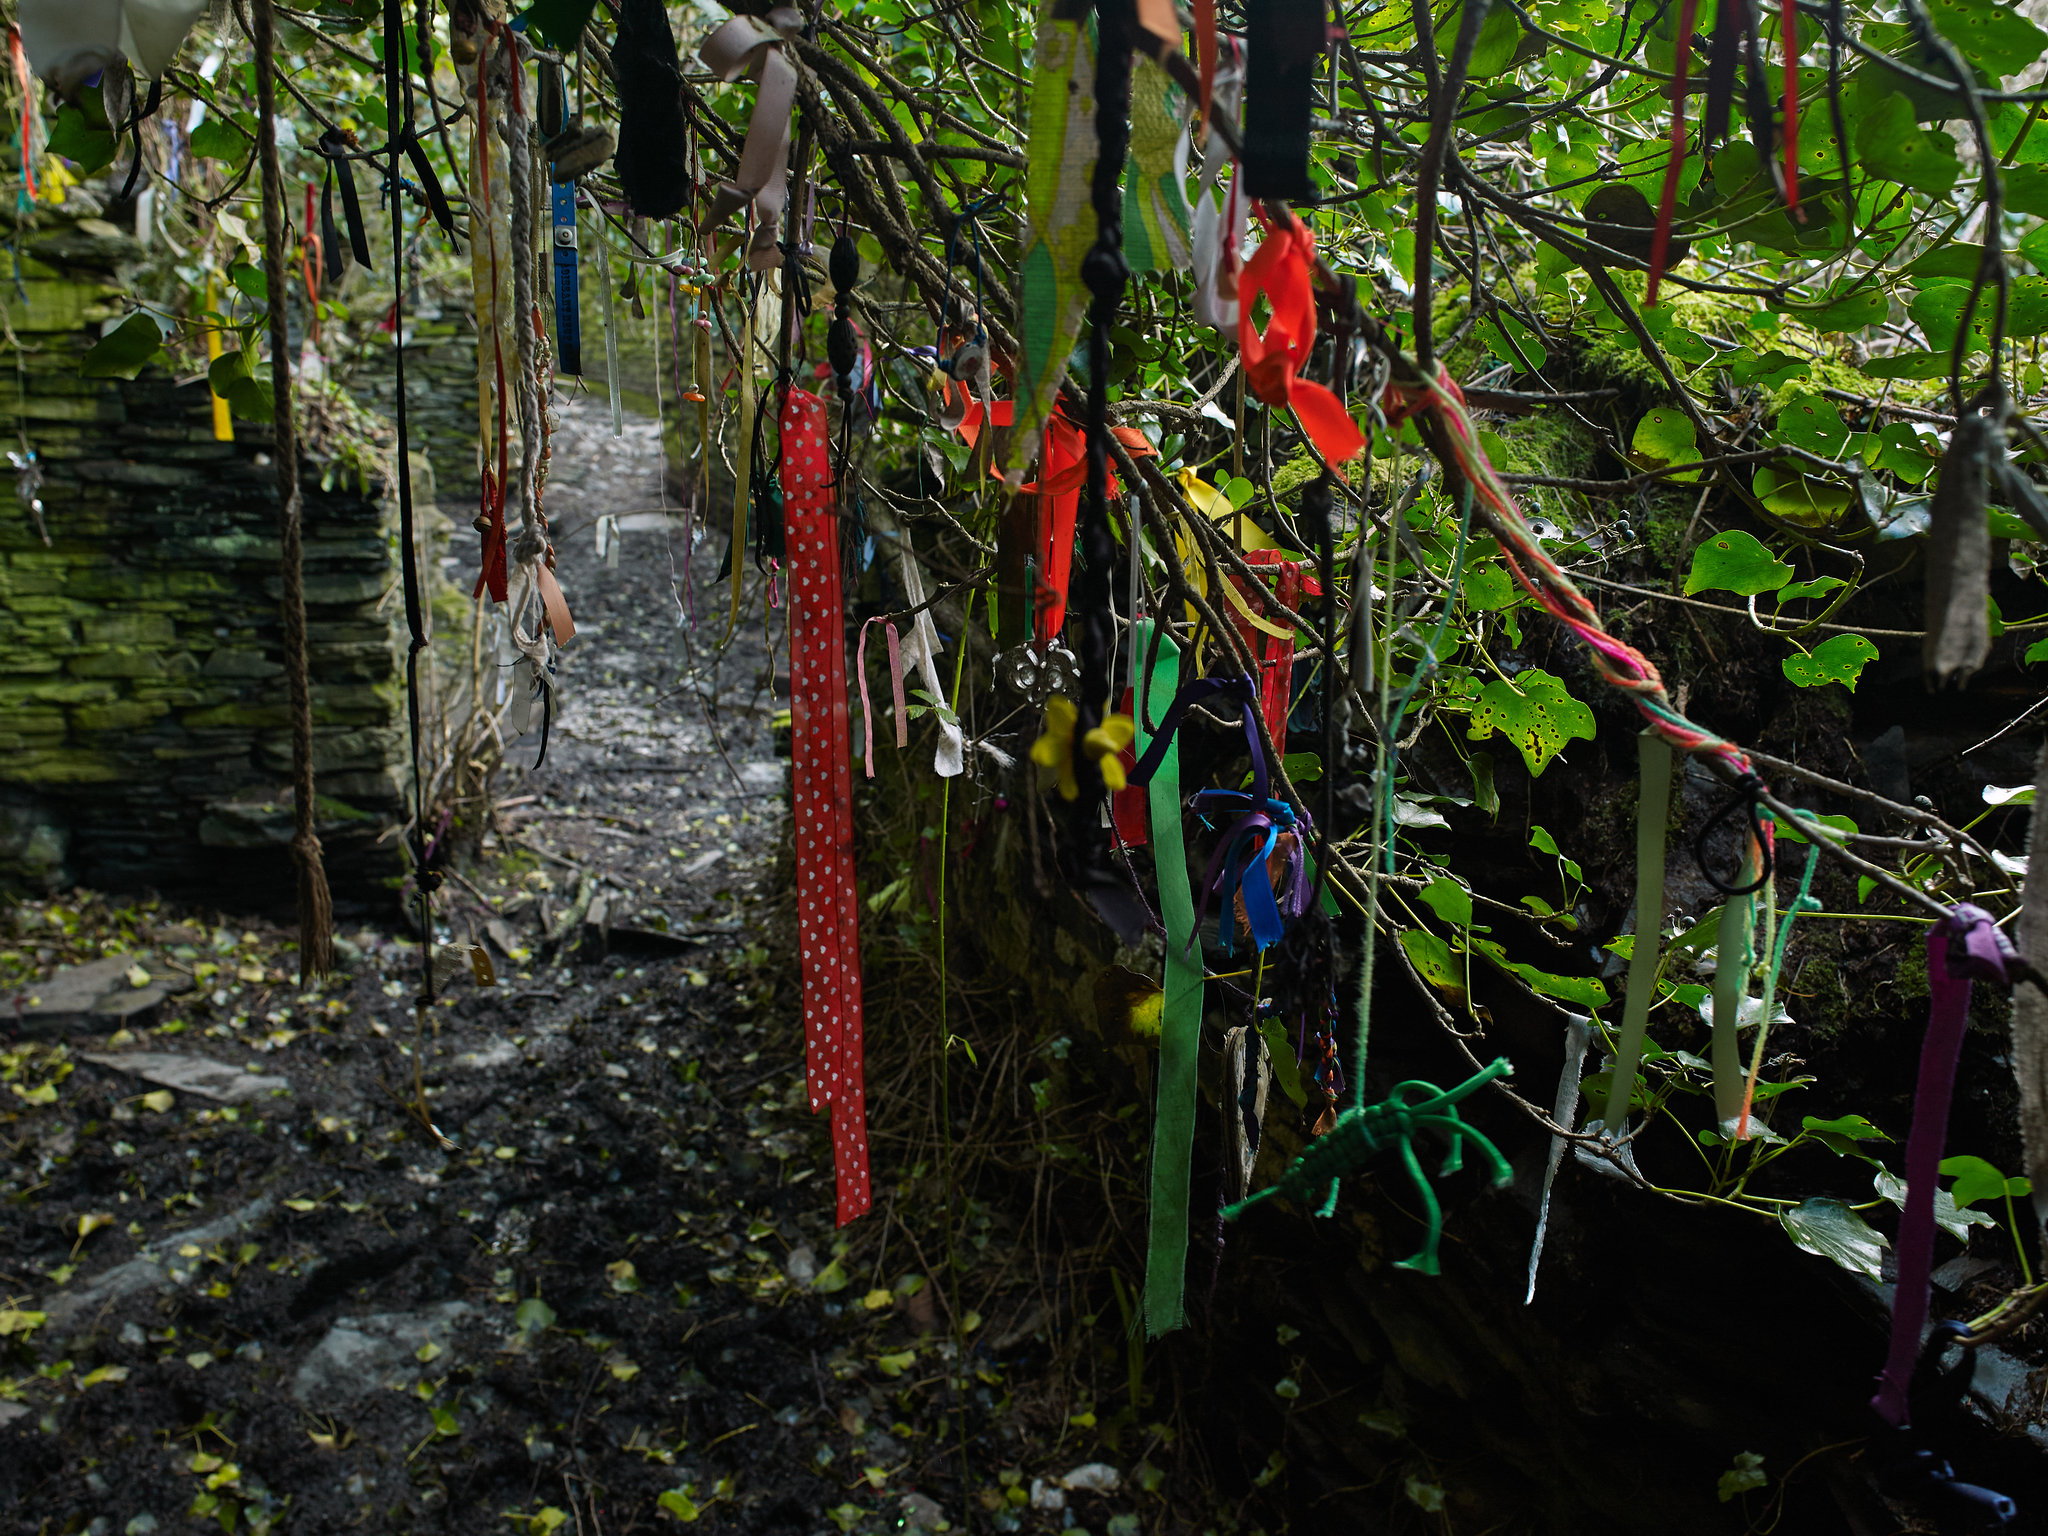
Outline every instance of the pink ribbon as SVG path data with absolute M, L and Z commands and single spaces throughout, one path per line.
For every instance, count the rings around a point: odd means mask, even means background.
M 900 750 L 908 746 L 907 708 L 899 634 L 892 620 L 881 615 L 867 620 L 863 625 L 857 645 L 856 666 L 863 717 L 865 774 L 868 779 L 875 778 L 873 722 L 865 663 L 865 649 L 869 629 L 878 624 L 884 625 L 895 710 L 896 745 Z

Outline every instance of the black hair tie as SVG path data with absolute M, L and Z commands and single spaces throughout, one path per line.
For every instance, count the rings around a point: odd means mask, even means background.
M 1761 889 L 1772 877 L 1774 863 L 1769 839 L 1765 836 L 1758 811 L 1758 802 L 1767 787 L 1755 772 L 1745 772 L 1737 782 L 1737 793 L 1719 808 L 1697 835 L 1694 846 L 1696 860 L 1703 875 L 1724 896 L 1746 895 Z M 1759 870 L 1757 878 L 1745 886 L 1724 882 L 1709 865 L 1706 844 L 1718 827 L 1739 809 L 1746 810 L 1751 832 L 1757 851 Z M 1736 880 L 1740 878 L 1741 863 L 1738 858 Z

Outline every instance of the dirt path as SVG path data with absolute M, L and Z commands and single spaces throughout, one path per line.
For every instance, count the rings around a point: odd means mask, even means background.
M 497 944 L 498 987 L 459 981 L 416 1035 L 417 947 L 392 929 L 346 932 L 347 977 L 305 994 L 293 987 L 286 929 L 274 922 L 87 901 L 26 904 L 5 912 L 0 984 L 45 983 L 57 968 L 121 948 L 153 974 L 197 981 L 133 1029 L 90 1017 L 57 1036 L 8 1042 L 0 1058 L 0 1391 L 0 1530 L 134 1535 L 184 1529 L 624 1533 L 695 1519 L 709 1529 L 814 1533 L 960 1524 L 959 1442 L 929 1290 L 887 1245 L 855 1275 L 836 1260 L 826 1139 L 806 1114 L 786 976 L 769 970 L 763 940 L 786 762 L 773 754 L 771 678 L 759 631 L 712 665 L 714 552 L 693 562 L 698 652 L 676 621 L 683 546 L 658 517 L 628 532 L 617 569 L 597 566 L 587 515 L 659 502 L 652 424 L 613 441 L 601 405 L 575 404 L 559 439 L 553 497 L 563 576 L 581 628 L 565 673 L 570 698 L 539 773 L 513 772 L 495 858 L 444 887 L 445 936 Z M 200 1056 L 226 1067 L 208 1089 L 167 1089 L 86 1053 Z M 1080 1492 L 1103 1529 L 1136 1531 L 1120 1502 Z M 433 1120 L 454 1145 L 437 1146 L 408 1110 L 416 1070 Z M 996 1524 L 1015 1531 L 1028 1478 L 1011 1471 Z M 1071 1521 L 1048 1496 L 1021 1516 L 1055 1532 Z

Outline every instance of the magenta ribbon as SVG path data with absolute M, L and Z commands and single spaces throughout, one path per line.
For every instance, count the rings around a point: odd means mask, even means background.
M 1927 942 L 1927 966 L 1931 997 L 1929 1022 L 1922 1049 L 1912 1123 L 1906 1150 L 1907 1193 L 1896 1245 L 1897 1275 L 1889 1352 L 1871 1407 L 1888 1423 L 1898 1428 L 1908 1422 L 1908 1393 L 1929 1311 L 1931 1270 L 1936 1230 L 1934 1206 L 1960 1048 L 1966 1032 L 1973 980 L 2009 983 L 2016 952 L 1988 912 L 1971 904 L 1959 904 L 1931 928 Z

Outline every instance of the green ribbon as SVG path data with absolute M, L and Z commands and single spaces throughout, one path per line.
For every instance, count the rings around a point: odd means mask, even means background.
M 1673 756 L 1670 744 L 1653 730 L 1644 730 L 1638 737 L 1641 782 L 1638 808 L 1636 912 L 1633 943 L 1626 985 L 1622 1028 L 1607 1095 L 1601 1112 L 1606 1132 L 1620 1136 L 1627 1121 L 1632 1091 L 1642 1054 L 1659 961 L 1664 907 L 1665 849 Z
M 1713 985 L 1713 1021 L 1710 1053 L 1717 1125 L 1725 1136 L 1741 1115 L 1744 1083 L 1737 1038 L 1742 1002 L 1747 999 L 1749 973 L 1754 959 L 1755 892 L 1729 895 L 1718 923 L 1716 968 Z M 1759 864 L 1754 845 L 1746 843 L 1739 879 L 1744 884 L 1756 878 Z
M 1204 974 L 1199 944 L 1194 943 L 1196 923 L 1183 835 L 1178 768 L 1178 741 L 1170 743 L 1149 785 L 1150 832 L 1162 915 L 1166 929 L 1163 1002 L 1152 1160 L 1149 1238 L 1143 1312 L 1149 1336 L 1156 1337 L 1185 1325 L 1183 1299 L 1188 1238 L 1192 1148 L 1198 1090 L 1198 1055 L 1204 1003 Z M 1159 635 L 1154 665 L 1136 700 L 1134 748 L 1141 758 L 1148 744 L 1148 702 L 1158 700 L 1160 710 L 1178 694 L 1178 648 L 1167 634 Z M 1135 627 L 1136 655 L 1150 654 L 1155 624 L 1141 620 Z

